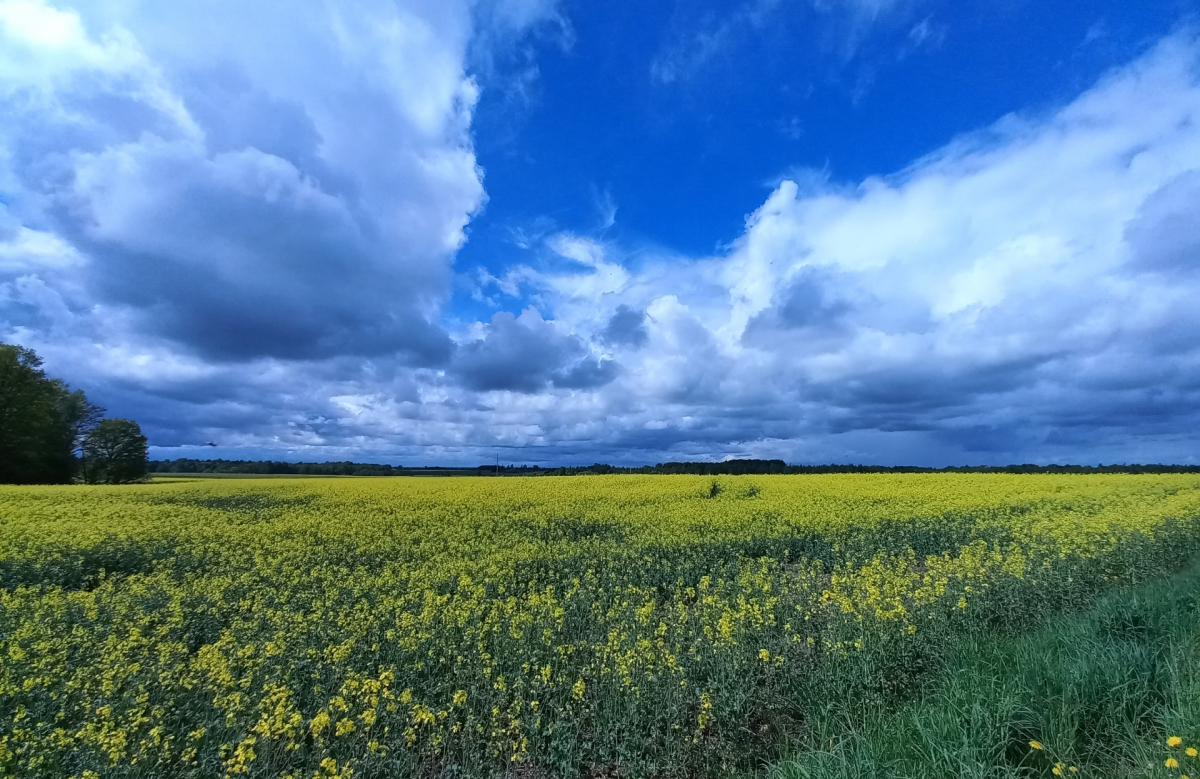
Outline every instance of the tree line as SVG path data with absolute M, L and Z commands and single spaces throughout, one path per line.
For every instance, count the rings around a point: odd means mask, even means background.
M 104 409 L 88 400 L 82 390 L 72 390 L 61 380 L 48 377 L 42 369 L 42 361 L 33 350 L 21 346 L 0 343 L 0 483 L 33 484 L 63 484 L 77 481 L 112 484 L 133 482 L 145 478 L 147 471 L 147 441 L 136 422 L 124 419 L 105 419 Z
M 474 475 L 477 469 L 432 466 L 411 468 L 386 464 L 333 461 L 318 463 L 271 461 L 178 458 L 179 459 L 150 461 L 147 468 L 150 473 L 169 474 L 313 475 L 328 476 Z
M 487 464 L 475 467 L 441 466 L 427 466 L 411 467 L 347 461 L 329 461 L 320 463 L 302 462 L 180 458 L 171 460 L 157 460 L 148 462 L 148 472 L 162 474 L 288 475 L 341 476 L 423 476 L 530 475 L 545 472 L 540 466 Z
M 780 474 L 888 474 L 951 473 L 1064 474 L 1097 474 L 1108 473 L 1141 474 L 1200 473 L 1200 465 L 1140 464 L 1083 465 L 1065 464 L 1014 464 L 1002 466 L 949 466 L 940 468 L 919 466 L 885 466 L 850 464 L 792 465 L 782 460 L 736 459 L 720 462 L 670 462 L 653 465 L 625 467 L 599 463 L 588 466 L 576 466 L 540 469 L 541 475 L 575 475 L 620 473 L 629 474 L 751 475 Z
M 1035 473 L 1054 474 L 1121 473 L 1148 474 L 1171 473 L 1200 473 L 1200 466 L 1186 466 L 1153 464 L 1077 465 L 1064 464 L 1044 465 L 1025 464 L 1001 466 L 954 466 L 939 468 L 916 466 L 880 466 L 845 464 L 813 465 L 790 465 L 782 460 L 740 459 L 718 462 L 671 462 L 629 467 L 598 463 L 588 466 L 543 467 L 535 465 L 482 465 L 475 467 L 446 467 L 438 466 L 408 467 L 374 463 L 339 462 L 303 463 L 268 461 L 181 458 L 149 462 L 150 473 L 261 474 L 352 476 L 537 476 L 608 474 L 676 474 L 709 475 L 932 473 Z

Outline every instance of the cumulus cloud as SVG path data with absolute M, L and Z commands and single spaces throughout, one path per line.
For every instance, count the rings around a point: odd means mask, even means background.
M 505 311 L 494 315 L 482 338 L 462 345 L 458 352 L 453 370 L 462 380 L 464 386 L 475 391 L 504 390 L 531 393 L 546 388 L 548 384 L 571 389 L 585 389 L 601 386 L 610 382 L 616 376 L 616 365 L 610 360 L 602 360 L 590 355 L 582 340 L 578 336 L 562 332 L 556 323 L 546 321 L 535 308 L 530 307 L 516 317 Z
M 477 90 L 461 64 L 470 21 L 465 8 L 414 9 L 383 3 L 351 7 L 185 4 L 58 9 L 28 0 L 5 0 L 1 16 L 8 59 L 3 63 L 5 196 L 24 229 L 49 233 L 86 260 L 77 272 L 93 300 L 132 310 L 140 333 L 163 336 L 210 359 L 304 358 L 403 351 L 424 364 L 446 359 L 451 342 L 431 318 L 447 287 L 448 260 L 464 240 L 463 227 L 485 197 L 468 132 Z M 201 31 L 218 23 L 230 33 L 201 41 Z M 249 31 L 272 28 L 270 38 Z

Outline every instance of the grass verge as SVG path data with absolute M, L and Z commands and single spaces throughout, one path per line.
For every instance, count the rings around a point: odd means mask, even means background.
M 1188 747 L 1200 747 L 1200 565 L 1194 564 L 1185 572 L 1158 582 L 1109 594 L 1088 612 L 1057 618 L 1034 633 L 1009 639 L 967 634 L 955 639 L 945 667 L 919 696 L 898 708 L 868 710 L 834 701 L 807 721 L 805 743 L 768 772 L 772 779 L 849 779 L 887 777 L 950 777 L 998 779 L 1012 777 L 1200 777 L 1200 758 L 1188 754 Z M 1182 742 L 1172 748 L 1166 739 L 1178 735 Z

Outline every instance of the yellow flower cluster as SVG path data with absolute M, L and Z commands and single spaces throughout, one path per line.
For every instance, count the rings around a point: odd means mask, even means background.
M 1064 776 L 1080 772 L 1078 767 L 1062 761 L 1055 761 L 1051 768 L 1051 773 L 1055 776 Z M 1177 749 L 1183 745 L 1183 738 L 1177 735 L 1171 735 L 1166 740 L 1166 746 L 1172 751 Z M 1163 761 L 1163 766 L 1168 769 L 1179 769 L 1181 764 L 1178 758 L 1173 754 L 1169 754 Z M 1046 748 L 1044 744 L 1037 740 L 1032 740 L 1027 743 L 1032 750 L 1031 755 L 1045 752 Z M 1183 751 L 1188 758 L 1196 758 L 1200 753 L 1195 746 L 1189 746 Z M 1177 779 L 1190 779 L 1189 774 L 1181 774 Z
M 558 776 L 633 764 L 641 774 L 687 773 L 787 706 L 797 688 L 846 658 L 920 642 L 958 625 L 1008 625 L 1051 592 L 1062 598 L 1164 570 L 1196 549 L 1200 486 L 1195 476 L 1035 476 L 943 474 L 722 477 L 716 491 L 710 477 L 623 476 L 504 479 L 320 479 L 170 480 L 135 487 L 0 487 L 0 775 L 31 777 L 146 775 L 303 778 L 425 774 L 502 775 L 520 765 L 543 766 Z
M 1170 750 L 1175 750 L 1183 745 L 1183 738 L 1177 735 L 1167 737 L 1166 744 Z M 1164 766 L 1169 769 L 1178 769 L 1180 766 L 1180 761 L 1174 755 L 1170 755 L 1164 761 Z M 1200 753 L 1195 746 L 1187 746 L 1183 753 L 1189 758 L 1196 758 Z M 1181 774 L 1179 779 L 1189 779 L 1188 774 Z

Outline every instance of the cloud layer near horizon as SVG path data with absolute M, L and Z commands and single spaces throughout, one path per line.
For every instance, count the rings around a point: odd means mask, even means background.
M 487 200 L 469 133 L 478 87 L 468 73 L 472 47 L 564 23 L 548 3 L 377 5 L 229 6 L 217 14 L 159 5 L 58 9 L 30 0 L 0 0 L 0 114 L 0 259 L 0 339 L 35 347 L 52 371 L 146 426 L 158 454 L 444 462 L 502 459 L 522 462 L 639 461 L 750 455 L 825 462 L 1193 461 L 1200 441 L 1200 317 L 1194 304 L 1200 282 L 1200 42 L 1188 33 L 1175 34 L 1062 107 L 1003 119 L 889 175 L 848 183 L 813 175 L 783 181 L 747 219 L 744 233 L 716 255 L 696 258 L 559 231 L 530 244 L 529 261 L 496 276 L 464 269 L 456 280 L 497 312 L 479 322 L 448 309 L 464 228 Z M 266 49 L 258 31 L 276 32 Z M 219 450 L 190 448 L 212 439 Z

